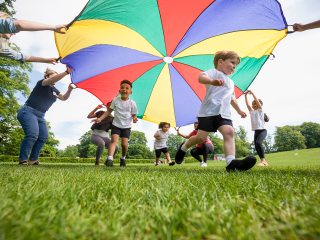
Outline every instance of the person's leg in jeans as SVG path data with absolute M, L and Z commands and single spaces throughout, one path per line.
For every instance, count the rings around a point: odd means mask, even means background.
M 21 143 L 19 156 L 19 160 L 20 162 L 27 161 L 31 150 L 32 149 L 34 144 L 38 138 L 39 132 L 38 120 L 36 115 L 34 114 L 32 109 L 28 107 L 24 106 L 18 111 L 18 113 L 17 118 L 21 125 L 24 131 L 25 135 L 25 136 Z
M 47 124 L 44 118 L 44 114 L 42 112 L 39 117 L 38 113 L 39 114 L 38 112 L 37 117 L 39 130 L 39 134 L 37 139 L 33 146 L 30 156 L 30 160 L 29 165 L 31 162 L 31 165 L 33 161 L 38 161 L 38 160 L 41 150 L 43 147 L 46 141 L 48 140 L 49 136 L 47 125 Z
M 206 164 L 208 156 L 208 155 L 212 153 L 213 153 L 214 149 L 213 145 L 212 145 L 208 143 L 203 143 L 202 146 L 203 160 Z

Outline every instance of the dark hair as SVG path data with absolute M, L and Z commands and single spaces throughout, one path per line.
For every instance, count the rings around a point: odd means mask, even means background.
M 265 122 L 269 122 L 270 119 L 269 118 L 265 112 L 264 115 L 264 120 Z M 259 102 L 262 107 L 263 105 L 263 103 L 261 99 L 258 99 Z
M 112 101 L 108 102 L 107 103 L 105 106 L 109 105 L 107 104 L 112 104 Z
M 120 86 L 125 83 L 126 84 L 130 85 L 131 89 L 132 87 L 132 83 L 128 80 L 123 80 L 120 82 Z
M 169 125 L 170 128 L 170 123 L 164 122 L 160 122 L 159 127 L 159 129 L 162 129 L 165 125 Z

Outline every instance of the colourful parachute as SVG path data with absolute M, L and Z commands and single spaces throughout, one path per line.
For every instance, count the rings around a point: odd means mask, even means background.
M 105 104 L 118 95 L 120 80 L 127 79 L 133 82 L 133 93 L 130 97 L 137 103 L 139 118 L 156 123 L 163 121 L 170 122 L 172 126 L 183 126 L 194 122 L 205 94 L 205 86 L 198 83 L 198 76 L 201 71 L 205 71 L 214 67 L 213 62 L 214 54 L 220 50 L 232 50 L 238 53 L 243 60 L 231 77 L 235 84 L 235 91 L 238 98 L 250 85 L 266 61 L 278 42 L 287 35 L 287 24 L 280 5 L 276 0 L 158 0 L 90 0 L 82 11 L 73 22 L 67 34 L 55 34 L 56 44 L 61 58 L 61 62 L 75 68 L 71 75 L 72 81 L 76 86 L 93 94 Z

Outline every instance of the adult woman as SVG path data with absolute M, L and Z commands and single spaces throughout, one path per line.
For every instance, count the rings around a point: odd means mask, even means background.
M 41 150 L 49 136 L 46 122 L 44 118 L 46 112 L 56 100 L 57 98 L 63 101 L 68 99 L 73 88 L 70 84 L 68 90 L 65 94 L 61 94 L 54 86 L 57 82 L 67 75 L 71 73 L 73 69 L 72 70 L 68 66 L 66 71 L 60 74 L 48 68 L 47 69 L 44 74 L 44 79 L 37 82 L 28 99 L 24 105 L 18 111 L 17 117 L 25 133 L 25 136 L 21 144 L 19 158 L 19 164 L 24 165 L 28 164 L 27 162 L 30 151 L 31 151 L 29 165 L 36 165 L 40 164 L 38 161 L 39 155 Z
M 96 160 L 95 165 L 100 165 L 100 159 L 104 149 L 109 147 L 111 140 L 109 136 L 108 132 L 112 125 L 113 118 L 114 118 L 112 114 L 111 114 L 105 118 L 99 123 L 97 123 L 93 124 L 91 128 L 93 131 L 91 135 L 90 139 L 93 144 L 97 146 L 96 155 Z M 102 116 L 105 112 L 106 111 L 100 111 L 96 112 L 97 110 L 102 108 L 102 105 L 98 105 L 97 107 L 88 114 L 88 118 L 98 118 Z M 108 108 L 106 109 L 110 109 L 111 103 L 112 102 L 108 102 L 106 106 Z M 114 155 L 118 152 L 119 147 L 117 144 L 116 147 Z
M 209 154 L 213 153 L 214 149 L 214 147 L 208 136 L 205 142 L 201 143 L 202 144 L 197 144 L 195 148 L 193 148 L 190 152 L 192 156 L 200 162 L 200 166 L 203 167 L 207 167 L 207 160 L 208 154 Z M 197 133 L 198 122 L 195 122 L 194 124 L 194 128 L 195 130 L 193 131 L 188 135 L 181 134 L 177 128 L 177 133 L 181 136 L 187 139 L 188 139 L 193 136 L 195 136 Z M 203 155 L 203 161 L 200 156 L 200 155 Z
M 52 30 L 58 33 L 66 33 L 62 29 L 66 29 L 66 25 L 61 25 L 53 26 L 30 21 L 22 20 L 16 20 L 6 13 L 0 11 L 0 57 L 5 57 L 13 59 L 19 61 L 23 63 L 26 62 L 38 62 L 55 64 L 57 62 L 56 58 L 42 58 L 33 56 L 20 52 L 15 51 L 8 46 L 8 40 L 14 35 L 20 31 L 35 31 L 48 30 Z

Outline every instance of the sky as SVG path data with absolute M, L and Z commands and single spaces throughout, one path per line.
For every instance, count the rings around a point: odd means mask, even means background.
M 320 50 L 320 29 L 314 29 L 305 32 L 290 34 L 279 43 L 273 52 L 275 60 L 268 60 L 259 73 L 250 88 L 264 103 L 264 109 L 271 121 L 267 124 L 267 130 L 269 134 L 274 134 L 276 127 L 288 125 L 299 125 L 304 122 L 315 122 L 320 123 L 320 112 L 318 104 L 320 103 L 320 62 L 319 58 Z M 81 89 L 75 89 L 67 101 L 61 101 L 57 100 L 46 114 L 45 119 L 50 122 L 51 130 L 60 142 L 58 148 L 63 149 L 69 145 L 77 145 L 81 136 L 90 129 L 91 123 L 87 116 L 100 102 L 96 97 Z M 21 20 L 29 20 L 54 25 L 71 22 L 80 12 L 88 1 L 86 0 L 18 0 L 13 4 L 17 13 L 14 17 Z M 21 32 L 11 38 L 11 42 L 15 43 L 27 54 L 40 57 L 59 57 L 55 44 L 53 31 L 42 31 L 40 32 Z M 313 22 L 320 19 L 320 0 L 280 0 L 281 5 L 288 24 Z M 37 82 L 43 78 L 43 73 L 48 66 L 59 73 L 65 71 L 64 64 L 51 65 L 40 63 L 34 63 L 33 71 L 29 75 L 31 91 Z M 132 129 L 144 132 L 148 141 L 148 146 L 152 151 L 154 135 L 159 125 L 139 119 L 138 123 L 134 124 Z M 250 117 L 243 119 L 232 109 L 233 127 L 244 126 L 248 133 L 249 142 L 253 140 L 253 133 L 251 129 Z M 60 92 L 65 93 L 71 80 L 69 75 L 56 84 Z M 180 133 L 189 134 L 193 129 L 193 125 L 181 127 Z M 238 100 L 241 109 L 248 113 L 243 95 Z M 26 99 L 20 97 L 19 103 L 23 105 Z M 172 127 L 170 133 L 177 133 Z

